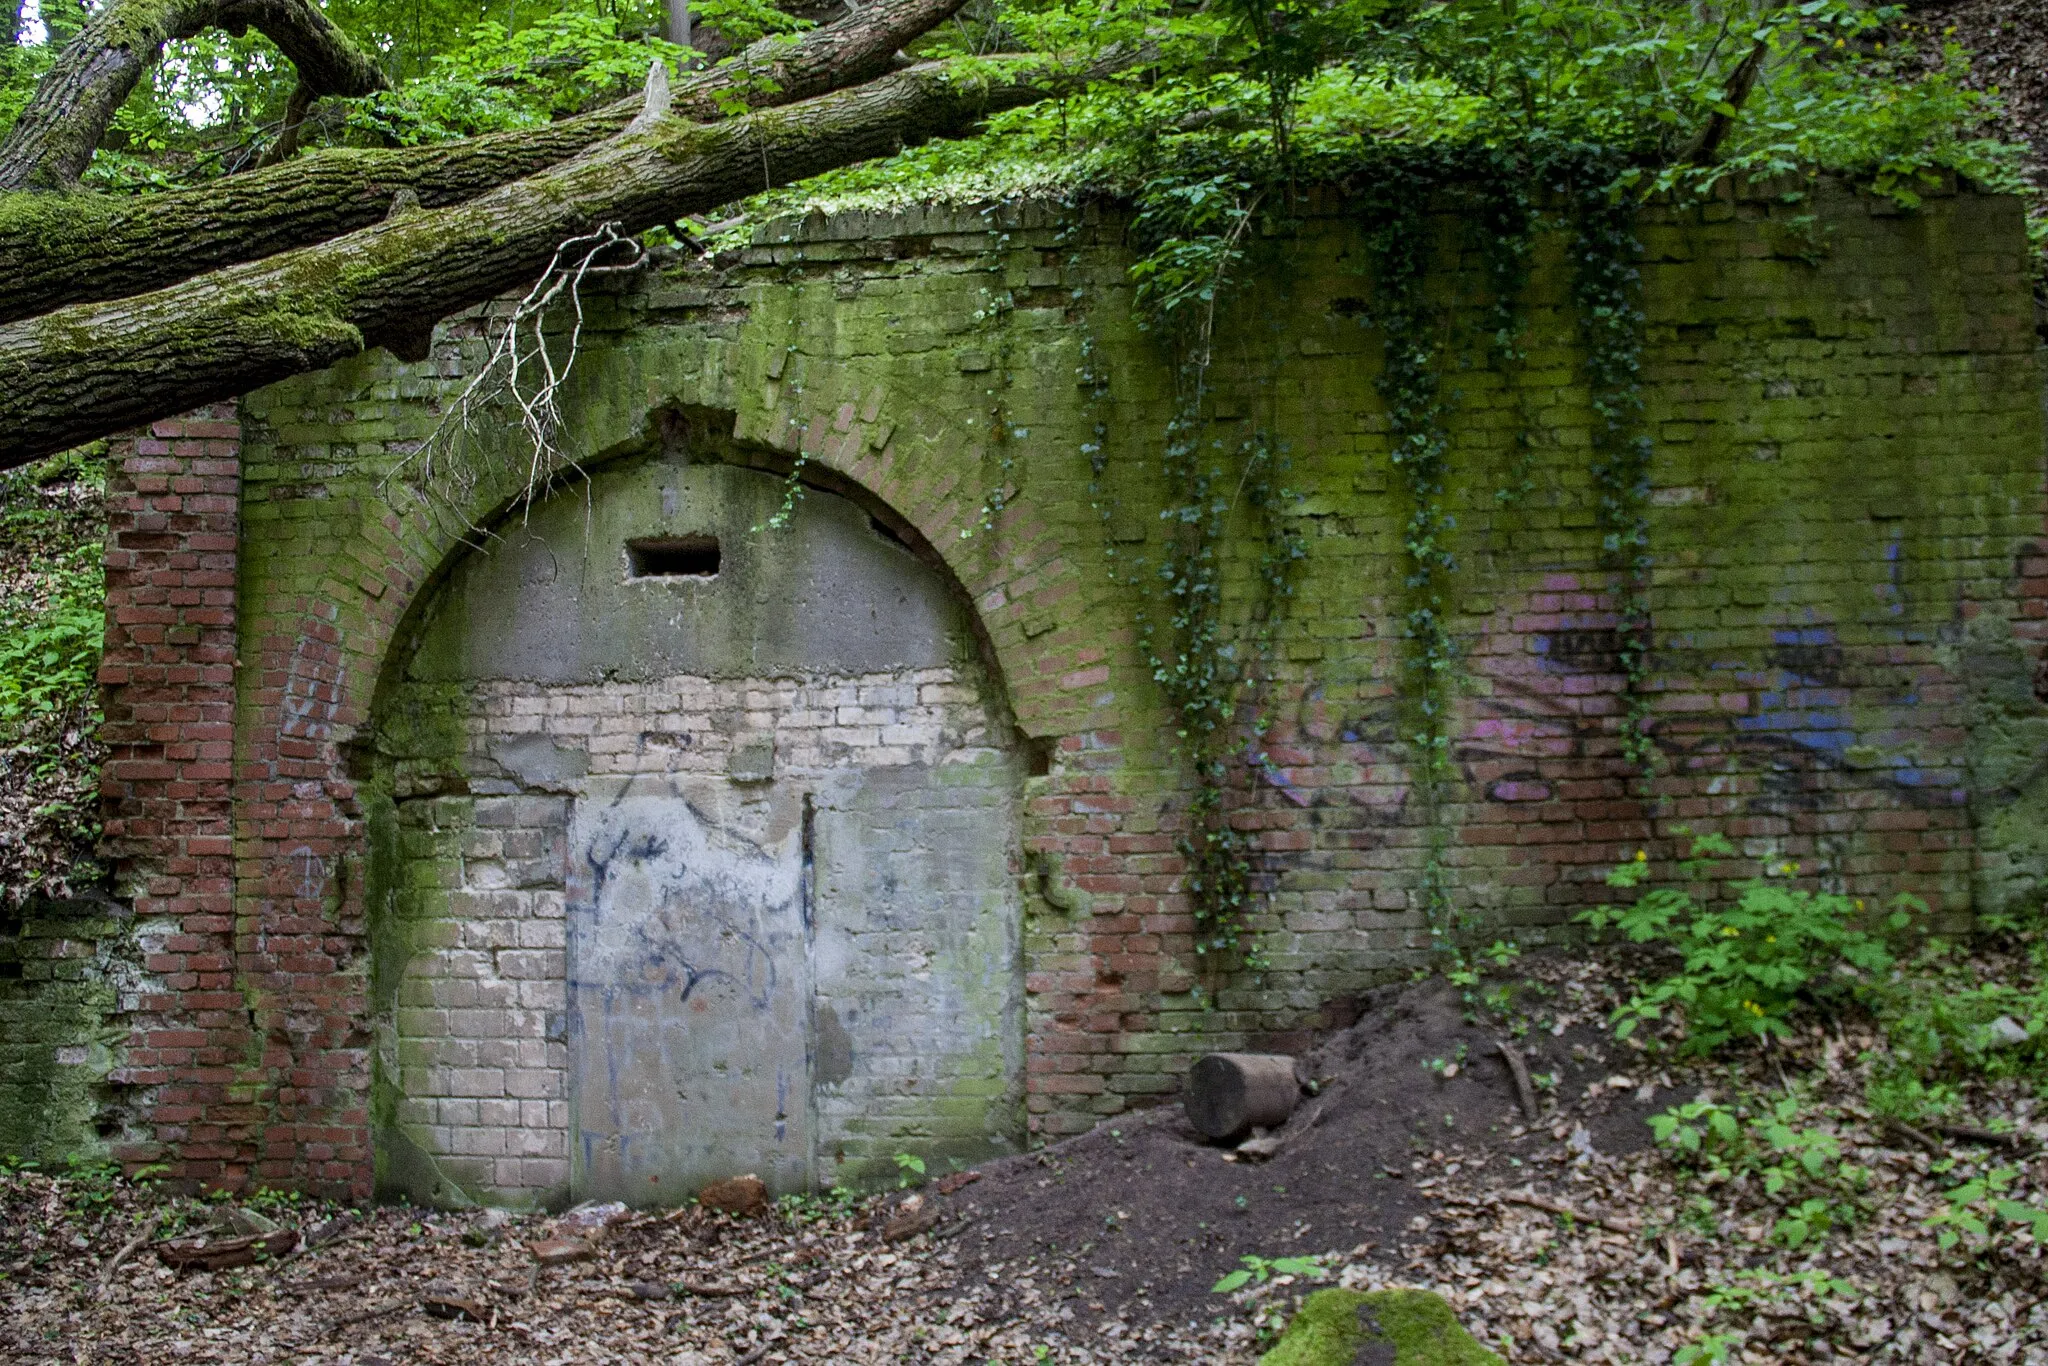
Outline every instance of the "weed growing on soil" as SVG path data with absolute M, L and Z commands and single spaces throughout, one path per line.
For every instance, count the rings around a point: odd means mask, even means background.
M 1239 1290 L 1250 1284 L 1264 1285 L 1275 1276 L 1301 1278 L 1319 1281 L 1325 1278 L 1327 1271 L 1320 1256 L 1297 1256 L 1269 1259 L 1255 1255 L 1246 1255 L 1240 1258 L 1243 1265 L 1219 1279 L 1211 1288 L 1213 1294 L 1228 1294 Z
M 1725 1107 L 1703 1098 L 1650 1118 L 1652 1133 L 1682 1167 L 1695 1172 L 1708 1187 L 1734 1182 L 1755 1183 L 1779 1211 L 1770 1231 L 1773 1242 L 1795 1251 L 1822 1236 L 1833 1227 L 1854 1222 L 1871 1174 L 1867 1168 L 1844 1161 L 1841 1139 L 1832 1129 L 1809 1123 L 1804 1100 L 1788 1096 L 1753 1112 L 1746 1106 Z

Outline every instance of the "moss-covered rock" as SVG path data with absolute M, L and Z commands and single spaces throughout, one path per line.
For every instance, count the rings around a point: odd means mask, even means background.
M 1445 1300 L 1430 1292 L 1418 1290 L 1359 1291 L 1328 1289 L 1311 1294 L 1276 1346 L 1261 1358 L 1260 1366 L 1504 1366 L 1503 1359 L 1480 1344 L 1459 1324 Z

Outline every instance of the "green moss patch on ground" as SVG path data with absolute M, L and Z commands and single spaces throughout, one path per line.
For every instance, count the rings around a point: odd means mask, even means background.
M 1424 1290 L 1386 1290 L 1367 1292 L 1327 1288 L 1309 1296 L 1278 1344 L 1260 1359 L 1260 1366 L 1356 1366 L 1357 1362 L 1381 1366 L 1503 1366 L 1501 1357 L 1481 1345 L 1460 1325 L 1443 1298 Z

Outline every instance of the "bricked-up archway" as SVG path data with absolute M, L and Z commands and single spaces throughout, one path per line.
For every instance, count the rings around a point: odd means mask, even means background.
M 1693 828 L 1733 837 L 1749 862 L 1798 860 L 1805 878 L 1868 898 L 1918 892 L 1948 925 L 2041 894 L 2048 713 L 2031 688 L 2044 620 L 2022 584 L 2044 519 L 2041 382 L 2018 202 L 1974 193 L 1932 194 L 1913 216 L 1835 185 L 1790 208 L 1767 187 L 1700 209 L 1644 210 L 1645 399 L 1655 448 L 1649 506 L 1656 641 L 1644 690 L 1665 768 L 1646 799 L 1620 753 L 1615 604 L 1602 556 L 1566 241 L 1545 235 L 1533 258 L 1526 362 L 1514 375 L 1462 370 L 1452 424 L 1462 688 L 1450 725 L 1460 787 L 1442 807 L 1451 893 L 1487 932 L 1540 940 L 1606 893 L 1601 868 L 1644 847 L 1655 865 Z M 1137 632 L 1138 592 L 1109 568 L 1158 549 L 1158 445 L 1172 411 L 1169 370 L 1130 309 L 1128 247 L 1113 213 L 914 211 L 779 224 L 742 254 L 667 266 L 593 304 L 566 410 L 584 468 L 654 455 L 682 412 L 741 449 L 891 509 L 963 589 L 1022 733 L 1047 760 L 1022 786 L 1025 1108 L 1031 1133 L 1053 1137 L 1172 1089 L 1193 1056 L 1314 1028 L 1363 988 L 1417 963 L 1429 938 L 1415 894 L 1430 840 L 1411 792 L 1399 720 L 1402 496 L 1389 468 L 1378 336 L 1357 324 L 1368 275 L 1358 229 L 1334 197 L 1306 207 L 1286 265 L 1218 337 L 1213 422 L 1225 449 L 1256 422 L 1289 450 L 1308 558 L 1272 657 L 1265 759 L 1230 798 L 1258 851 L 1265 972 L 1198 982 L 1176 848 L 1187 783 Z M 486 462 L 434 500 L 415 497 L 404 468 L 480 353 L 474 319 L 444 330 L 433 361 L 408 366 L 374 355 L 244 397 L 239 409 L 165 425 L 123 451 L 110 564 L 108 817 L 143 959 L 114 1019 L 130 1040 L 111 1082 L 130 1160 L 167 1160 L 177 1179 L 372 1191 L 373 930 L 373 716 L 436 581 L 515 496 L 524 461 Z M 707 552 L 679 527 L 641 552 L 685 570 Z M 1477 271 L 1452 216 L 1443 216 L 1443 270 Z M 1792 214 L 1820 214 L 1831 250 L 1816 261 Z M 1446 279 L 1441 297 L 1484 301 L 1483 279 Z
M 805 488 L 777 527 L 786 481 L 720 458 L 737 453 L 706 430 L 676 422 L 661 450 L 616 462 L 509 516 L 444 578 L 396 649 L 372 732 L 369 792 L 377 1154 L 380 1192 L 433 1202 L 554 1203 L 583 1197 L 669 1203 L 736 1171 L 757 1171 L 781 1192 L 893 1174 L 895 1152 L 974 1160 L 1023 1147 L 1022 792 L 1027 764 L 968 604 L 934 558 L 904 542 L 898 519 L 821 488 Z

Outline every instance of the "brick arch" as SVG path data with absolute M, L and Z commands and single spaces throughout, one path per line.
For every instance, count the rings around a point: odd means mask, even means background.
M 618 856 L 613 819 L 644 832 L 725 831 L 744 844 L 727 799 L 740 792 L 779 811 L 802 798 L 805 860 L 815 848 L 816 924 L 821 957 L 779 938 L 773 959 L 831 1025 L 850 1062 L 824 1091 L 797 1081 L 796 1149 L 733 1156 L 774 1183 L 793 1180 L 788 1161 L 808 1138 L 824 1183 L 889 1162 L 882 1145 L 972 1160 L 1016 1149 L 1022 1080 L 1022 800 L 1031 754 L 1015 740 L 999 673 L 973 642 L 974 608 L 930 550 L 910 561 L 924 537 L 891 510 L 819 465 L 802 472 L 813 491 L 790 530 L 749 535 L 780 497 L 776 455 L 723 440 L 731 418 L 690 410 L 660 423 L 662 449 L 589 469 L 590 483 L 559 486 L 527 520 L 511 509 L 501 558 L 464 555 L 447 589 L 427 591 L 395 638 L 373 714 L 375 780 L 368 783 L 375 1096 L 379 1193 L 438 1203 L 475 1199 L 520 1203 L 620 1196 L 625 1144 L 573 1145 L 608 1122 L 605 1106 L 574 1108 L 574 1080 L 607 1077 L 606 1049 L 675 1005 L 650 996 L 611 1014 L 614 991 L 664 964 L 719 962 L 697 919 L 670 919 L 660 906 L 721 904 L 687 867 L 636 854 L 664 891 L 622 948 L 625 923 L 596 915 L 607 901 L 578 874 Z M 671 589 L 619 583 L 621 542 L 698 532 L 723 541 L 717 581 Z M 658 1136 L 692 1129 L 680 1114 L 636 1132 L 631 1165 L 666 1191 L 719 1174 Z M 772 734 L 772 787 L 731 786 L 732 762 Z M 897 957 L 906 930 L 933 958 L 912 982 Z M 824 631 L 792 632 L 788 609 L 808 603 Z M 570 610 L 583 614 L 577 644 L 554 634 Z M 624 978 L 592 964 L 649 954 Z M 693 1086 L 688 1113 L 717 1130 Z M 628 1072 L 651 1056 L 620 1045 Z M 843 638 L 824 616 L 861 623 Z M 756 908 L 779 925 L 773 896 Z

